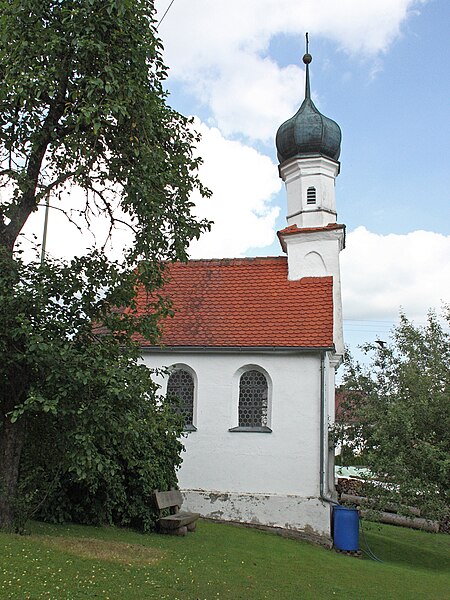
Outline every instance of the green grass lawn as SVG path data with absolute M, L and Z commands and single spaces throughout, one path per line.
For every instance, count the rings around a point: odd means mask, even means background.
M 372 550 L 383 562 L 347 557 L 305 542 L 287 539 L 268 533 L 222 524 L 200 522 L 195 533 L 182 538 L 154 534 L 144 535 L 128 530 L 74 526 L 53 526 L 32 522 L 28 536 L 0 534 L 0 599 L 124 599 L 178 599 L 183 600 L 210 599 L 337 599 L 356 600 L 385 599 L 444 600 L 450 598 L 450 536 L 365 523 L 366 538 Z

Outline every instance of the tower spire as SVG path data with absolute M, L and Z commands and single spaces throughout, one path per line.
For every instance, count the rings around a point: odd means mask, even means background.
M 309 51 L 309 34 L 305 33 L 306 51 L 303 57 L 303 62 L 306 67 L 305 90 L 305 97 L 297 113 L 279 127 L 276 137 L 276 146 L 280 165 L 290 159 L 308 155 L 319 155 L 324 156 L 337 162 L 340 152 L 341 132 L 337 123 L 321 114 L 314 104 L 311 98 L 309 66 L 313 59 Z
M 312 61 L 312 57 L 309 53 L 309 42 L 308 31 L 305 35 L 306 41 L 306 51 L 303 57 L 303 62 L 306 66 L 306 70 L 305 91 L 305 99 L 310 99 L 310 86 L 309 69 L 309 65 Z

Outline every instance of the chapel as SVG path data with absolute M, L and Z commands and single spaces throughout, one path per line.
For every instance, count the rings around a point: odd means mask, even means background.
M 170 265 L 168 282 L 163 290 L 173 301 L 174 316 L 164 322 L 161 346 L 142 346 L 143 361 L 151 368 L 167 367 L 168 376 L 157 376 L 162 393 L 179 399 L 177 408 L 185 418 L 185 430 L 183 462 L 178 474 L 179 484 L 185 499 L 183 508 L 213 519 L 287 529 L 325 541 L 331 538 L 331 505 L 336 499 L 334 480 L 334 449 L 329 445 L 328 428 L 334 419 L 335 372 L 344 354 L 339 255 L 345 244 L 345 227 L 336 221 L 335 181 L 339 171 L 341 132 L 337 123 L 320 113 L 311 99 L 309 66 L 312 59 L 308 51 L 303 58 L 306 68 L 305 97 L 297 113 L 279 127 L 276 137 L 280 176 L 285 183 L 287 200 L 287 226 L 277 233 L 284 256 L 229 259 L 195 260 Z

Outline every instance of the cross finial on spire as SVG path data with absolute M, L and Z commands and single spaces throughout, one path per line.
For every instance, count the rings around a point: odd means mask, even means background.
M 309 69 L 309 65 L 312 61 L 312 57 L 309 53 L 309 38 L 308 33 L 307 31 L 305 35 L 306 41 L 306 52 L 303 57 L 303 61 L 306 66 L 306 70 L 305 91 L 305 98 L 310 99 L 310 92 Z

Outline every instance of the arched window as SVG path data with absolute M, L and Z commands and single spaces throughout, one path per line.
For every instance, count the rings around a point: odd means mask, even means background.
M 195 429 L 193 425 L 194 392 L 195 388 L 193 376 L 186 370 L 182 369 L 177 369 L 172 372 L 169 377 L 167 387 L 167 398 L 173 403 L 173 407 L 176 412 L 184 417 L 185 421 L 185 428 L 189 430 Z
M 239 423 L 239 427 L 262 428 L 267 428 L 268 422 L 268 384 L 265 375 L 259 371 L 255 370 L 248 370 L 241 375 L 239 385 L 239 403 L 238 407 Z
M 307 188 L 307 204 L 316 204 L 316 188 L 312 186 L 311 186 Z

